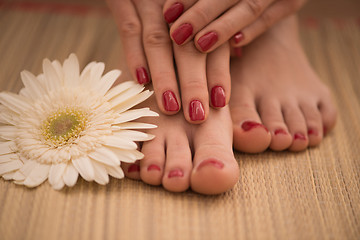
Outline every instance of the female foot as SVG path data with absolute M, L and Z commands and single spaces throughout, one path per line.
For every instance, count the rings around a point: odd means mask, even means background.
M 292 16 L 279 23 L 243 50 L 241 59 L 232 59 L 231 67 L 232 83 L 232 91 L 230 106 L 234 132 L 234 146 L 237 150 L 250 153 L 262 152 L 268 148 L 277 151 L 288 149 L 292 151 L 300 151 L 320 143 L 324 135 L 334 127 L 336 120 L 336 110 L 332 102 L 329 89 L 322 83 L 310 65 L 301 46 L 299 41 L 297 21 L 296 17 Z
M 143 144 L 141 150 L 145 157 L 137 163 L 130 165 L 126 165 L 122 166 L 126 175 L 133 179 L 140 179 L 151 185 L 161 185 L 166 189 L 173 192 L 181 192 L 187 190 L 190 186 L 193 191 L 204 194 L 217 194 L 222 193 L 232 188 L 237 182 L 239 175 L 238 165 L 234 157 L 232 149 L 232 125 L 228 106 L 218 110 L 210 109 L 209 118 L 205 123 L 198 125 L 194 125 L 187 122 L 182 113 L 170 116 L 161 113 L 157 119 L 151 118 L 149 122 L 158 126 L 158 128 L 149 130 L 148 133 L 155 135 L 155 139 Z M 144 103 L 155 111 L 159 112 L 154 97 Z M 148 120 L 141 119 L 142 123 Z

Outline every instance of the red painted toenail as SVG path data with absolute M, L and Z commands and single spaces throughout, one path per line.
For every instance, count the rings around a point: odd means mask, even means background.
M 136 164 L 132 164 L 128 169 L 128 173 L 135 172 L 139 172 L 140 170 L 140 166 Z
M 149 81 L 149 79 L 146 69 L 142 67 L 140 67 L 136 69 L 136 74 L 138 83 L 141 84 L 147 84 Z
M 274 131 L 275 136 L 276 135 L 281 134 L 285 134 L 283 135 L 289 134 L 283 129 L 278 129 Z
M 244 131 L 249 131 L 254 128 L 260 127 L 264 128 L 268 133 L 268 129 L 263 125 L 259 123 L 250 121 L 245 121 L 241 126 Z
M 165 19 L 167 23 L 171 23 L 175 21 L 183 12 L 184 8 L 183 4 L 177 2 L 175 3 L 165 11 L 164 16 Z
M 236 33 L 233 37 L 234 41 L 236 44 L 240 42 L 244 39 L 244 36 L 242 32 L 240 32 Z
M 325 136 L 327 133 L 327 129 L 324 125 L 323 130 L 323 135 Z
M 172 91 L 168 90 L 163 93 L 163 101 L 164 107 L 166 111 L 177 111 L 179 110 L 179 106 L 175 95 Z
M 193 28 L 191 24 L 187 23 L 183 23 L 185 24 L 180 25 L 171 35 L 176 44 L 180 45 L 185 42 L 187 38 L 191 36 L 193 32 Z
M 155 170 L 160 171 L 161 170 L 160 167 L 154 164 L 153 164 L 149 166 L 148 166 L 147 170 L 150 171 Z
M 168 178 L 179 177 L 183 177 L 184 175 L 183 171 L 182 171 L 178 169 L 177 170 L 173 170 L 169 172 L 168 177 Z
M 308 135 L 311 135 L 318 136 L 318 131 L 315 129 L 308 129 Z
M 242 47 L 237 47 L 235 48 L 234 49 L 234 53 L 237 57 L 241 57 L 242 55 Z
M 306 140 L 306 138 L 304 134 L 300 133 L 295 133 L 294 135 L 294 139 L 297 140 Z
M 214 32 L 209 32 L 199 38 L 197 42 L 200 47 L 203 52 L 204 50 L 204 52 L 208 50 L 217 42 L 218 38 L 218 34 Z
M 203 167 L 207 165 L 211 165 L 219 169 L 221 169 L 225 166 L 224 165 L 222 162 L 212 159 L 210 160 L 206 160 L 200 163 L 198 167 L 197 166 L 197 170 L 199 170 Z
M 197 121 L 204 120 L 205 118 L 205 114 L 203 106 L 201 102 L 197 100 L 194 100 L 190 102 L 189 111 L 190 119 L 193 121 Z
M 216 86 L 212 88 L 211 93 L 211 100 L 213 107 L 224 107 L 226 103 L 226 99 L 224 89 L 220 86 Z

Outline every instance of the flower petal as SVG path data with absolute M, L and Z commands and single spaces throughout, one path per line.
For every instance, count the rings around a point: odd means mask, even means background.
M 105 166 L 107 171 L 109 175 L 115 178 L 121 179 L 124 178 L 124 173 L 120 166 Z
M 14 174 L 13 179 L 16 181 L 24 181 L 26 178 L 37 165 L 38 164 L 34 161 L 28 160 L 30 161 L 26 161 L 22 167 Z
M 139 84 L 133 86 L 127 90 L 123 92 L 116 97 L 110 100 L 109 102 L 114 106 L 116 106 L 120 105 L 129 100 L 135 96 L 142 92 L 145 87 L 143 85 L 139 85 Z
M 92 86 L 94 85 L 98 86 L 98 85 L 100 82 L 101 77 L 104 71 L 105 67 L 104 63 L 100 62 L 98 62 L 91 68 L 91 72 L 90 75 Z
M 49 174 L 49 183 L 52 185 L 57 185 L 57 183 L 61 180 L 62 182 L 62 177 L 66 168 L 67 164 L 65 163 L 61 163 L 57 164 L 53 164 L 50 169 Z
M 107 165 L 113 166 L 120 165 L 120 162 L 116 155 L 111 151 L 106 148 L 102 147 L 103 148 L 99 148 L 87 155 L 91 158 L 96 161 L 103 163 Z
M 73 160 L 72 161 L 73 165 L 75 168 L 84 179 L 88 181 L 93 181 L 95 176 L 94 168 L 91 161 L 88 157 L 83 157 Z
M 118 131 L 116 130 L 112 133 L 116 136 L 122 138 L 128 139 L 132 141 L 147 141 L 152 140 L 155 136 L 151 134 L 145 133 L 140 131 L 128 130 L 122 130 Z
M 18 160 L 19 159 L 17 154 L 6 154 L 4 155 L 0 155 L 0 163 L 4 163 L 9 162 L 14 160 Z
M 23 163 L 19 160 L 13 160 L 13 161 L 2 163 L 0 163 L 0 175 L 2 175 L 6 173 L 12 172 L 12 171 L 20 169 L 23 165 Z
M 110 89 L 104 97 L 104 99 L 108 101 L 122 93 L 127 90 L 136 85 L 137 84 L 133 81 L 128 81 L 121 83 L 117 85 Z
M 25 112 L 29 109 L 31 109 L 31 107 L 28 102 L 28 100 L 24 97 L 13 93 L 7 92 L 1 92 L 0 95 L 0 103 L 7 107 L 11 110 L 19 114 L 23 114 Z
M 2 105 L 0 105 L 0 123 L 12 125 L 16 125 L 17 123 L 17 121 L 13 118 L 17 118 L 17 114 L 11 111 L 6 107 Z
M 9 153 L 13 153 L 15 151 L 12 149 L 15 149 L 15 145 L 13 141 L 8 141 L 6 142 L 0 142 L 0 155 L 9 154 Z
M 63 82 L 64 76 L 63 67 L 62 69 L 61 63 L 57 60 L 52 61 L 51 63 L 53 66 L 59 78 L 60 80 L 61 78 L 61 82 Z
M 115 148 L 111 148 L 111 149 L 116 155 L 121 162 L 132 163 L 133 163 L 137 160 L 142 159 L 144 155 L 140 152 L 136 150 L 126 150 Z
M 54 67 L 48 59 L 44 59 L 43 64 L 43 69 L 45 77 L 45 81 L 46 89 L 49 91 L 53 91 L 60 88 L 62 84 L 62 81 L 58 75 Z
M 26 178 L 23 184 L 28 187 L 35 187 L 39 185 L 45 181 L 49 175 L 50 165 L 46 164 L 44 164 L 36 163 L 36 166 L 32 169 L 30 173 Z
M 2 175 L 3 179 L 6 180 L 12 180 L 14 175 L 16 172 L 17 171 L 12 171 L 7 173 L 6 173 Z
M 159 114 L 153 111 L 152 111 L 148 108 L 143 108 L 139 109 L 129 110 L 118 115 L 120 116 L 115 120 L 114 124 L 122 123 L 125 122 L 135 120 L 139 118 L 144 117 L 159 116 Z
M 153 124 L 144 123 L 136 122 L 125 122 L 127 123 L 123 123 L 119 125 L 118 126 L 122 129 L 148 129 L 157 128 L 157 126 Z
M 97 183 L 100 184 L 104 185 L 108 183 L 109 181 L 109 177 L 105 167 L 106 166 L 98 162 L 93 162 L 95 174 L 95 178 L 94 178 Z
M 14 140 L 17 136 L 17 128 L 13 126 L 0 126 L 0 137 L 6 140 Z
M 101 78 L 100 83 L 100 88 L 98 89 L 98 93 L 103 96 L 104 95 L 105 95 L 108 90 L 109 90 L 116 80 L 121 74 L 121 71 L 119 70 L 113 70 L 107 73 Z
M 65 76 L 64 77 L 64 82 L 65 86 L 77 86 L 79 83 L 79 79 L 80 75 L 79 70 L 79 64 L 78 59 L 74 53 L 70 54 L 69 58 L 64 61 L 63 67 Z
M 72 164 L 67 164 L 67 167 L 63 176 L 64 183 L 68 186 L 71 187 L 75 185 L 77 181 L 79 174 L 77 170 L 76 170 Z
M 108 136 L 105 140 L 105 141 L 104 145 L 113 147 L 123 149 L 137 149 L 137 147 L 136 143 L 133 142 L 126 139 L 121 138 L 114 135 L 112 136 Z
M 65 184 L 62 178 L 60 178 L 56 184 L 52 184 L 50 185 L 54 188 L 53 189 L 57 190 L 61 190 L 64 186 Z
M 140 93 L 124 102 L 120 103 L 118 104 L 120 105 L 113 106 L 113 109 L 118 112 L 123 112 L 135 106 L 149 98 L 152 94 L 154 92 L 147 90 Z

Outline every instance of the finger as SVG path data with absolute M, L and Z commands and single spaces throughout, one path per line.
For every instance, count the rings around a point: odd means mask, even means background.
M 206 55 L 198 51 L 194 46 L 192 42 L 190 42 L 182 46 L 179 46 L 173 43 L 174 49 L 175 60 L 176 62 L 182 96 L 183 109 L 184 115 L 187 121 L 191 123 L 200 123 L 206 120 L 209 110 L 209 104 L 207 84 L 206 75 Z
M 239 0 L 227 0 L 223 1 L 215 0 L 208 0 L 206 1 L 198 1 L 194 4 L 188 9 L 174 22 L 170 29 L 170 34 L 172 39 L 176 44 L 181 45 L 186 43 L 192 39 L 196 33 L 220 15 Z
M 185 11 L 190 8 L 193 4 L 197 2 L 199 0 L 179 0 L 181 1 L 175 0 L 168 0 L 164 3 L 163 10 L 163 14 L 164 18 L 168 24 L 172 23 L 173 22 Z
M 229 103 L 231 90 L 230 66 L 230 51 L 228 43 L 225 43 L 212 52 L 208 54 L 206 68 L 207 79 L 211 106 L 215 108 L 219 108 L 223 107 Z
M 281 0 L 277 1 L 267 8 L 257 20 L 244 28 L 241 32 L 237 32 L 234 36 L 231 41 L 231 46 L 238 47 L 246 45 L 251 42 L 256 38 L 266 31 L 272 26 L 281 20 L 285 18 L 295 12 L 302 7 L 305 2 L 304 0 L 295 1 Z
M 122 42 L 123 47 L 127 63 L 130 70 L 133 78 L 137 80 L 140 84 L 145 84 L 151 81 L 148 72 L 148 67 L 145 54 L 142 43 L 142 34 L 141 30 L 142 26 L 136 10 L 132 2 L 129 0 L 118 1 L 114 0 L 108 0 L 107 2 L 111 10 L 118 28 Z
M 277 0 L 243 0 L 231 8 L 218 18 L 212 22 L 196 34 L 195 38 L 195 42 L 197 49 L 203 52 L 210 52 L 227 41 L 236 33 L 256 20 L 262 13 L 270 4 L 272 2 Z
M 143 25 L 143 42 L 147 60 L 151 71 L 153 85 L 157 102 L 160 109 L 164 114 L 174 114 L 180 110 L 180 100 L 176 77 L 173 62 L 172 43 L 168 34 L 167 25 L 163 19 L 161 14 L 162 12 L 162 6 L 153 2 L 153 1 L 144 0 L 139 3 L 138 11 Z

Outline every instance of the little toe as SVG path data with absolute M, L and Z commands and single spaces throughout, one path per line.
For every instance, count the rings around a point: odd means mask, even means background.
M 254 97 L 250 93 L 244 89 L 239 89 L 239 88 L 235 90 L 234 94 L 232 94 L 233 98 L 231 101 L 231 115 L 233 122 L 233 129 L 234 145 L 235 149 L 243 152 L 252 153 L 256 153 L 264 151 L 269 147 L 271 140 L 271 136 L 267 128 L 263 125 L 259 115 L 258 114 L 256 109 Z
M 293 139 L 292 142 L 291 146 L 289 148 L 290 151 L 301 151 L 307 148 L 309 140 L 308 141 L 307 132 L 307 128 L 305 119 L 302 112 L 301 111 L 297 104 L 291 103 L 289 103 L 284 105 L 283 109 L 283 113 L 285 121 L 288 127 L 290 133 Z
M 259 103 L 259 107 L 258 107 L 261 118 L 265 126 L 267 127 L 271 134 L 271 138 L 270 149 L 277 151 L 281 151 L 289 148 L 292 142 L 292 137 L 290 134 L 284 121 L 283 114 L 282 114 L 280 102 L 275 98 L 263 98 Z
M 316 105 L 316 104 L 303 103 L 302 105 L 301 103 L 301 109 L 303 113 L 306 122 L 307 128 L 307 133 L 309 141 L 309 146 L 311 147 L 319 145 L 323 137 L 322 117 Z M 315 100 L 314 103 L 316 103 Z
M 322 117 L 323 129 L 323 134 L 324 136 L 334 128 L 336 122 L 337 116 L 337 111 L 330 97 L 325 97 L 320 103 L 318 107 Z
M 121 164 L 121 168 L 123 169 L 125 176 L 131 179 L 136 180 L 140 180 L 140 168 L 139 161 L 134 162 L 136 163 L 126 163 L 122 162 Z

